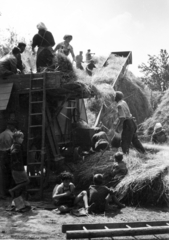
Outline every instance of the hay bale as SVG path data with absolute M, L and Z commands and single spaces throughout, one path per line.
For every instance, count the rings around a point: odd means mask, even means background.
M 129 166 L 131 155 L 128 159 L 128 173 L 116 187 L 117 196 L 127 204 L 135 206 L 167 206 L 169 203 L 169 164 L 168 160 L 167 160 L 169 153 L 165 151 L 161 151 L 155 155 L 149 155 L 147 161 L 138 163 L 133 167 Z

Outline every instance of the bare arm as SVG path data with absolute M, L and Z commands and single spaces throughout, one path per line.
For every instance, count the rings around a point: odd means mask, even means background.
M 53 196 L 53 199 L 58 199 L 62 197 L 69 196 L 72 194 L 70 191 L 66 191 L 68 192 L 57 194 L 56 192 Z
M 54 48 L 54 52 L 55 52 L 61 48 L 61 45 L 60 44 L 56 44 L 58 45 Z
M 74 189 L 75 189 L 74 185 L 71 185 L 70 188 L 71 189 L 63 193 L 59 192 L 62 190 L 59 188 L 58 187 L 52 197 L 54 198 L 52 199 L 58 199 L 63 197 L 68 196 L 74 195 Z
M 76 61 L 75 56 L 73 48 L 71 48 L 70 51 L 71 55 L 73 59 L 73 61 L 77 62 Z

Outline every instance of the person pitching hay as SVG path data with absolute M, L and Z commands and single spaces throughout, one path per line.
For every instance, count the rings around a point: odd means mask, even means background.
M 121 140 L 121 145 L 123 153 L 128 154 L 131 143 L 132 143 L 135 148 L 141 153 L 145 153 L 145 150 L 138 138 L 136 131 L 137 131 L 137 127 L 135 121 L 134 121 L 129 108 L 127 104 L 123 99 L 123 93 L 119 91 L 116 91 L 115 100 L 117 102 L 118 118 L 119 118 L 116 129 L 116 132 L 120 132 L 122 129 Z

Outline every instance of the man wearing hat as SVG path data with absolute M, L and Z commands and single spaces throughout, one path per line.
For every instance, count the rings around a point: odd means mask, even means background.
M 151 138 L 151 141 L 156 144 L 162 144 L 166 142 L 167 142 L 167 136 L 164 129 L 163 128 L 161 123 L 156 123 L 154 127 L 154 131 Z
M 17 65 L 19 57 L 20 52 L 18 48 L 14 47 L 11 54 L 8 54 L 4 56 L 0 59 L 0 76 L 2 77 L 6 77 L 17 73 L 18 72 L 17 67 Z
M 36 63 L 37 71 L 39 72 L 45 67 L 49 67 L 52 65 L 53 61 L 53 48 L 52 48 L 55 44 L 54 38 L 51 32 L 49 31 L 47 31 L 47 29 L 44 23 L 41 22 L 37 25 L 38 33 L 34 35 L 32 42 L 32 50 L 35 55 L 35 47 L 38 47 L 37 58 Z
M 6 165 L 8 158 L 8 152 L 7 152 L 11 147 L 13 143 L 13 135 L 16 130 L 17 125 L 17 121 L 13 119 L 9 119 L 7 123 L 7 125 L 6 130 L 1 133 L 0 134 L 0 199 L 4 199 L 5 197 L 5 193 L 7 184 L 4 180 L 4 176 L 5 176 L 8 171 L 9 173 L 9 169 L 7 169 Z
M 95 53 L 91 53 L 91 51 L 92 50 L 88 49 L 86 55 L 86 62 L 89 63 L 90 63 L 91 58 L 92 60 L 92 55 L 96 54 Z
M 64 41 L 60 43 L 56 46 L 54 50 L 55 52 L 57 51 L 62 53 L 67 56 L 70 54 L 71 54 L 73 61 L 76 61 L 74 52 L 73 48 L 70 44 L 70 42 L 73 38 L 72 35 L 66 35 L 63 37 Z
M 137 127 L 135 121 L 134 121 L 129 108 L 127 104 L 123 99 L 123 93 L 119 91 L 116 91 L 115 98 L 116 103 L 117 101 L 118 118 L 119 118 L 116 129 L 116 132 L 118 132 L 122 131 L 121 138 L 121 145 L 123 153 L 127 154 L 129 153 L 129 149 L 132 142 L 133 146 L 140 152 L 145 154 L 145 150 L 138 138 L 137 135 L 136 130 L 137 132 Z
M 76 68 L 79 69 L 84 70 L 83 65 L 82 67 L 83 59 L 83 52 L 81 51 L 80 50 L 79 55 L 76 56 Z

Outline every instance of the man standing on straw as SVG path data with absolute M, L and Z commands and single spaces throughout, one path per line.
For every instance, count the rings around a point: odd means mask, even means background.
M 121 145 L 123 153 L 128 154 L 131 143 L 133 144 L 133 145 L 139 152 L 144 153 L 145 153 L 145 149 L 144 148 L 139 140 L 136 132 L 137 128 L 135 121 L 134 121 L 127 104 L 123 99 L 123 93 L 119 91 L 116 91 L 115 100 L 117 103 L 118 116 L 119 120 L 117 124 L 116 131 L 116 132 L 120 132 L 122 129 L 121 141 Z
M 83 59 L 83 52 L 81 51 L 80 50 L 79 55 L 76 56 L 76 68 L 79 69 L 84 70 L 83 65 L 82 67 Z

